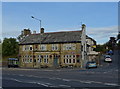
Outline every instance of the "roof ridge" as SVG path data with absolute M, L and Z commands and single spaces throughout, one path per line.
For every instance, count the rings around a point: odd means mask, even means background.
M 62 31 L 56 32 L 52 32 L 40 33 L 31 34 L 31 35 L 35 35 L 46 34 L 51 33 L 51 34 L 55 33 L 59 33 L 70 32 L 81 32 L 83 30 L 78 30 L 74 31 Z

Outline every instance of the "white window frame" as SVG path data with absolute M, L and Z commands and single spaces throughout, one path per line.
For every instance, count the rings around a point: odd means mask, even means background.
M 38 58 L 37 62 L 42 63 L 42 58 Z
M 47 45 L 43 44 L 41 45 L 40 46 L 40 50 L 44 51 L 47 50 Z
M 58 44 L 52 44 L 52 50 L 58 50 Z
M 32 63 L 33 62 L 32 59 L 29 59 L 29 62 Z
M 29 50 L 32 51 L 33 50 L 32 44 L 31 46 L 30 44 Z M 30 49 L 31 47 L 32 49 L 32 50 Z
M 48 58 L 44 58 L 44 63 L 48 63 L 47 64 L 49 63 Z
M 74 57 L 72 60 L 72 63 L 76 63 L 76 60 Z M 75 61 L 75 62 L 73 61 L 74 59 Z

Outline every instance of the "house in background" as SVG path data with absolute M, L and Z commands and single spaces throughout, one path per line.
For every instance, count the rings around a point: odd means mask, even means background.
M 87 47 L 86 38 L 91 38 L 87 36 L 85 31 L 86 27 L 83 23 L 82 28 L 82 30 L 76 31 L 72 31 L 54 32 L 46 33 L 44 32 L 44 28 L 41 28 L 40 33 L 38 33 L 34 32 L 33 35 L 29 29 L 25 29 L 23 30 L 21 35 L 19 38 L 20 42 L 19 43 L 19 53 L 20 67 L 38 68 L 45 67 L 66 67 L 70 66 L 83 68 L 84 67 L 86 62 L 89 61 L 88 56 L 87 58 Z M 91 43 L 89 41 L 88 43 L 91 45 Z M 90 49 L 91 46 L 88 48 L 89 49 Z M 92 52 L 92 47 L 91 49 Z M 89 51 L 91 50 L 88 50 Z
M 95 61 L 98 65 L 99 61 L 99 52 L 94 51 L 94 50 L 96 47 L 96 41 L 90 37 L 87 36 L 86 38 L 86 42 L 87 46 L 86 45 L 87 49 L 86 47 L 87 53 L 87 57 L 89 61 Z

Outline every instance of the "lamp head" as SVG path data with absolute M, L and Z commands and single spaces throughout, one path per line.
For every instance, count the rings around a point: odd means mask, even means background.
M 34 18 L 32 15 L 31 18 Z

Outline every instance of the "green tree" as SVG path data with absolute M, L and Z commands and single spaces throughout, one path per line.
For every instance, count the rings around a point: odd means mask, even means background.
M 2 45 L 2 55 L 4 56 L 8 56 L 17 55 L 18 53 L 19 48 L 17 40 L 14 38 L 4 38 Z

